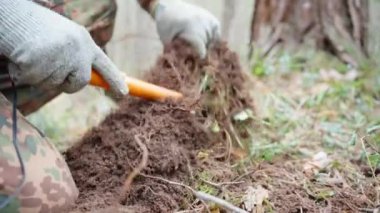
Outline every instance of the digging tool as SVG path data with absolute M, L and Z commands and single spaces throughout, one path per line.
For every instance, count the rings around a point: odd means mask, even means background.
M 163 101 L 168 99 L 172 99 L 177 100 L 182 98 L 183 96 L 181 93 L 171 90 L 140 80 L 126 76 L 125 81 L 129 89 L 129 94 L 136 97 L 140 97 L 148 100 L 157 101 Z M 92 70 L 90 84 L 94 86 L 100 87 L 107 90 L 109 89 L 109 85 L 96 70 Z

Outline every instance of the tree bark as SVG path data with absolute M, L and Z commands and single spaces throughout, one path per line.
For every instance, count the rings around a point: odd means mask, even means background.
M 232 22 L 235 15 L 236 3 L 234 0 L 224 0 L 224 6 L 223 19 L 222 24 L 223 22 L 222 31 L 222 35 L 224 39 L 228 40 L 230 37 L 231 30 L 232 26 Z
M 261 48 L 265 57 L 278 46 L 292 48 L 304 44 L 311 44 L 318 49 L 324 50 L 336 56 L 346 63 L 357 66 L 359 61 L 368 56 L 367 42 L 368 38 L 369 9 L 368 0 L 263 0 L 256 0 L 254 7 L 254 13 L 251 28 L 251 47 Z

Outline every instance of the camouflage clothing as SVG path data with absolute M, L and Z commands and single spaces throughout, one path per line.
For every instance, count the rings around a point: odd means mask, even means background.
M 15 199 L 4 209 L 0 209 L 0 212 L 55 212 L 61 212 L 70 207 L 74 202 L 78 195 L 78 191 L 73 180 L 70 172 L 63 158 L 57 150 L 50 144 L 48 140 L 19 113 L 18 116 L 18 130 L 17 134 L 22 156 L 26 169 L 26 181 L 17 199 Z M 11 100 L 13 89 L 9 80 L 7 69 L 7 60 L 0 56 L 0 168 L 0 203 L 8 197 L 15 190 L 21 179 L 21 172 L 20 167 L 12 141 L 12 104 L 8 100 Z M 113 29 L 113 22 L 116 12 L 116 6 L 114 0 L 100 0 L 96 1 L 90 0 L 34 0 L 37 2 L 56 11 L 65 16 L 87 27 L 97 44 L 103 46 L 111 38 Z M 58 95 L 59 91 L 45 91 L 29 86 L 18 86 L 17 89 L 19 97 L 17 104 L 19 109 L 24 115 L 33 112 Z
M 5 209 L 0 210 L 0 212 L 61 212 L 73 204 L 78 195 L 78 191 L 72 178 L 69 169 L 60 153 L 49 143 L 50 142 L 19 113 L 18 118 L 19 131 L 17 135 L 21 153 L 26 169 L 26 181 L 18 198 L 13 200 Z M 12 142 L 12 104 L 8 101 L 0 93 L 0 203 L 7 197 L 7 195 L 12 194 L 21 181 L 21 172 L 19 163 Z
M 95 4 L 93 0 L 33 0 L 39 3 L 84 26 L 88 29 L 93 38 L 98 45 L 102 47 L 111 39 L 113 30 L 116 13 L 116 4 L 114 0 L 97 0 Z M 53 90 L 44 91 L 34 87 L 26 86 L 18 86 L 19 99 L 17 105 L 22 114 L 27 115 L 37 110 L 45 104 L 61 93 Z M 7 59 L 0 56 L 0 92 L 4 94 L 10 101 L 13 93 L 7 69 Z

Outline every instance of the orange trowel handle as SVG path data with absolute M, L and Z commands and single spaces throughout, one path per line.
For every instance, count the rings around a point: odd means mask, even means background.
M 125 81 L 129 89 L 129 94 L 136 97 L 140 97 L 146 99 L 154 101 L 163 101 L 167 99 L 179 99 L 183 97 L 181 93 L 158 86 L 136 79 L 129 77 L 125 77 Z M 92 73 L 90 83 L 91 85 L 101 87 L 105 89 L 109 89 L 109 87 L 108 83 L 104 80 L 100 74 L 94 70 L 92 70 Z

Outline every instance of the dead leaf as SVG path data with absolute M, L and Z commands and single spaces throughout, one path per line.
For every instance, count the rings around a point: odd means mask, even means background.
M 220 213 L 220 209 L 216 207 L 216 208 L 211 209 L 211 213 Z
M 208 159 L 210 154 L 206 151 L 200 151 L 199 153 L 198 151 L 197 158 L 197 159 L 202 160 L 207 160 Z
M 246 109 L 242 111 L 233 116 L 233 119 L 236 121 L 242 122 L 252 118 L 254 117 L 253 115 L 253 111 L 250 109 Z
M 265 211 L 263 204 L 264 201 L 269 198 L 269 194 L 268 190 L 264 189 L 263 187 L 259 185 L 257 188 L 249 187 L 248 188 L 243 198 L 244 209 L 252 213 L 264 213 Z
M 312 159 L 304 164 L 303 169 L 304 173 L 308 176 L 310 177 L 315 175 L 319 173 L 322 170 L 326 168 L 329 164 L 330 166 L 331 160 L 325 152 L 320 152 L 315 155 L 314 155 Z
M 246 149 L 236 148 L 232 148 L 231 151 L 232 156 L 236 159 L 238 160 L 242 160 L 247 158 L 248 157 L 248 153 Z

